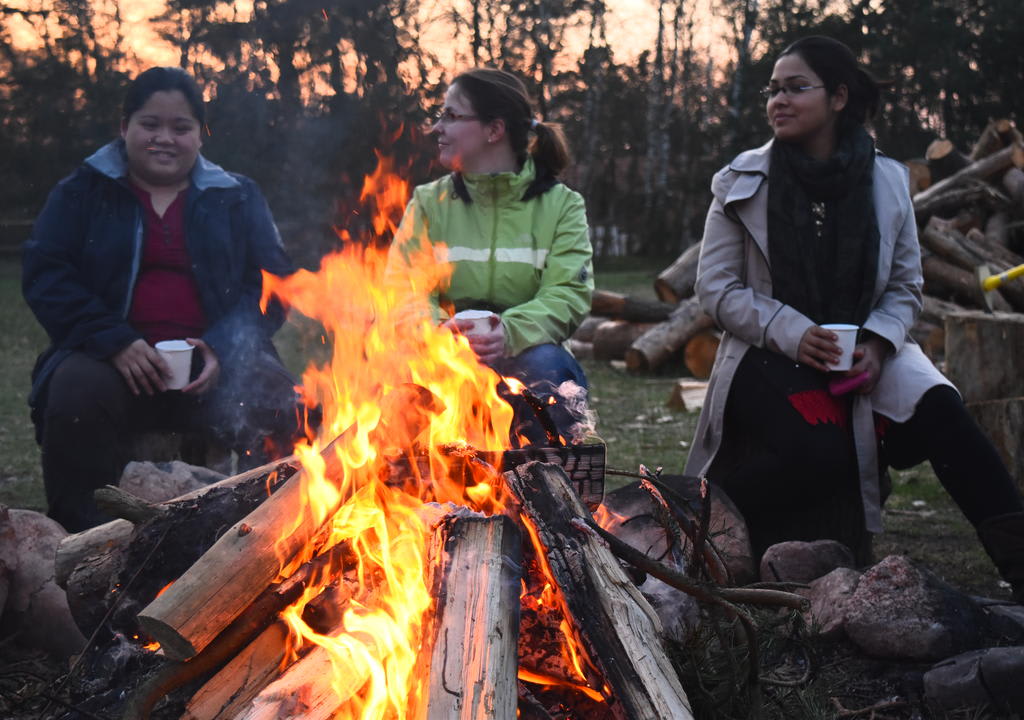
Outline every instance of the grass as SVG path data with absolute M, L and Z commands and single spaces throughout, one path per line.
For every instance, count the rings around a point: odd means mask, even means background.
M 904 553 L 956 586 L 982 595 L 1006 595 L 997 585 L 997 576 L 967 523 L 940 486 L 927 464 L 893 475 L 893 491 L 885 510 L 887 531 L 876 539 L 875 554 L 878 559 L 892 553 Z M 635 376 L 606 362 L 584 361 L 583 365 L 590 381 L 592 405 L 597 415 L 597 433 L 608 447 L 608 466 L 634 472 L 641 462 L 651 468 L 662 466 L 666 473 L 681 473 L 698 415 L 669 409 L 666 404 L 675 378 L 670 374 L 655 376 Z M 6 341 L 0 350 L 3 371 L 0 381 L 0 504 L 37 510 L 45 510 L 38 451 L 26 404 L 30 372 L 36 356 L 46 345 L 46 337 L 21 299 L 19 262 L 10 258 L 0 258 L 0 331 Z M 652 281 L 664 263 L 656 264 L 632 260 L 596 268 L 596 280 L 598 287 L 653 300 Z M 287 323 L 276 339 L 287 366 L 299 373 L 308 359 L 304 349 L 319 347 L 319 329 L 306 320 Z M 609 488 L 628 482 L 622 478 L 608 477 Z

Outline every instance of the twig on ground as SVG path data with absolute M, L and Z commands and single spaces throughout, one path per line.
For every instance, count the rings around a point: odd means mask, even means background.
M 901 699 L 897 699 L 882 701 L 861 709 L 848 709 L 844 707 L 837 697 L 831 697 L 832 702 L 837 711 L 836 718 L 851 718 L 863 715 L 868 714 L 870 718 L 875 718 L 877 711 L 881 710 L 905 707 L 908 705 L 908 701 Z

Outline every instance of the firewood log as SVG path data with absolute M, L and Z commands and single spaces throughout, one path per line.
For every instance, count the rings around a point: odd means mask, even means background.
M 707 380 L 680 379 L 676 382 L 671 391 L 667 406 L 673 409 L 694 412 L 699 410 L 703 407 L 706 397 L 708 385 Z
M 1002 186 L 1006 191 L 1012 203 L 1013 208 L 1019 213 L 1024 211 L 1024 171 L 1016 167 L 1011 167 L 1002 177 Z
M 1024 142 L 1024 138 L 1014 125 L 1012 120 L 1003 118 L 991 121 L 982 132 L 972 149 L 969 160 L 973 162 L 981 159 L 994 153 L 1002 148 L 1017 142 Z
M 464 517 L 453 513 L 435 530 L 430 555 L 432 597 L 438 598 L 432 620 L 432 629 L 424 640 L 420 665 L 428 675 L 427 695 L 410 717 L 420 720 L 473 720 L 477 718 L 512 719 L 516 718 L 520 597 L 522 542 L 518 527 L 508 516 L 474 517 L 467 513 Z
M 573 334 L 571 339 L 589 343 L 593 341 L 594 332 L 599 325 L 607 320 L 606 317 L 595 315 L 588 315 Z
M 939 197 L 960 186 L 969 180 L 986 180 L 1003 173 L 1012 166 L 1020 167 L 1024 166 L 1024 147 L 1017 142 L 993 154 L 974 162 L 947 178 L 934 184 L 914 196 L 913 201 L 915 212 L 920 220 L 925 209 Z
M 983 262 L 983 257 L 978 256 L 966 249 L 959 239 L 964 236 L 956 230 L 952 228 L 951 223 L 936 217 L 931 217 L 919 236 L 923 245 L 950 262 L 965 270 L 972 271 Z
M 919 317 L 930 323 L 940 325 L 944 325 L 946 315 L 964 311 L 963 307 L 955 303 L 940 299 L 927 294 L 923 296 L 922 310 Z
M 654 283 L 654 288 L 658 297 L 665 302 L 676 305 L 688 298 L 693 296 L 701 244 L 697 243 L 687 248 L 671 265 L 660 273 Z
M 594 358 L 594 347 L 592 342 L 583 342 L 570 337 L 568 342 L 570 351 L 577 360 L 590 360 Z
M 595 290 L 592 297 L 591 312 L 595 315 L 625 320 L 633 322 L 658 322 L 667 319 L 670 315 L 674 305 L 658 301 L 651 301 L 603 290 Z
M 934 362 L 944 357 L 945 345 L 945 332 L 943 326 L 926 320 L 919 317 L 910 329 L 909 334 L 920 347 L 927 357 Z
M 904 161 L 909 171 L 909 186 L 911 196 L 929 187 L 932 182 L 931 174 L 925 159 L 921 158 Z
M 980 205 L 996 210 L 1009 206 L 1010 200 L 1006 195 L 988 183 L 973 178 L 964 178 L 960 186 L 948 188 L 942 193 L 930 195 L 931 189 L 939 186 L 938 184 L 918 195 L 914 202 L 915 216 L 918 224 L 922 224 L 934 214 L 955 215 L 965 205 Z
M 593 351 L 595 359 L 605 361 L 623 359 L 627 351 L 637 339 L 656 325 L 652 323 L 634 323 L 623 320 L 607 320 L 595 330 L 593 341 Z
M 1008 227 L 1010 222 L 1008 214 L 1003 211 L 998 211 L 989 215 L 985 223 L 984 230 L 984 234 L 989 243 L 1003 247 L 1007 246 L 1009 236 Z
M 311 542 L 322 526 L 344 499 L 340 496 L 318 513 L 311 512 L 306 495 L 307 472 L 301 469 L 251 513 L 228 529 L 214 545 L 162 594 L 153 600 L 138 616 L 140 626 L 163 647 L 165 654 L 176 660 L 186 660 L 198 653 L 262 592 L 278 574 L 283 564 Z M 336 452 L 322 452 L 325 463 L 325 477 L 340 486 L 343 471 Z
M 1003 398 L 1024 396 L 1024 377 L 1019 370 L 1024 364 L 1024 313 L 988 313 L 980 311 L 966 311 L 946 316 L 946 374 L 959 390 L 965 402 L 981 402 Z
M 932 254 L 922 257 L 922 268 L 924 279 L 925 292 L 939 297 L 950 298 L 959 303 L 976 308 L 984 307 L 984 301 L 977 277 L 974 273 L 956 266 L 936 255 Z M 991 300 L 994 309 L 1007 311 L 1011 309 L 1009 303 L 996 291 L 992 291 Z
M 992 442 L 1011 475 L 1016 481 L 1019 492 L 1024 492 L 1024 397 L 1013 397 L 967 404 L 967 410 Z
M 684 346 L 687 341 L 697 333 L 713 325 L 713 321 L 701 308 L 696 298 L 691 298 L 682 302 L 669 320 L 650 329 L 636 340 L 627 351 L 625 356 L 627 367 L 630 371 L 637 372 L 649 371 L 657 368 L 675 352 Z
M 925 156 L 929 169 L 932 182 L 938 182 L 950 176 L 970 164 L 971 160 L 957 149 L 953 143 L 947 139 L 937 139 L 930 144 L 926 150 Z
M 672 718 L 676 720 L 692 720 L 689 702 L 664 648 L 660 623 L 654 611 L 628 578 L 603 541 L 586 529 L 582 518 L 590 519 L 589 513 L 570 486 L 563 470 L 556 465 L 531 462 L 505 474 L 506 485 L 519 502 L 522 516 L 548 559 L 546 563 L 568 611 L 570 627 L 582 643 L 588 667 L 597 674 L 587 679 L 593 689 L 607 687 L 616 701 L 613 712 L 616 718 Z
M 684 362 L 692 377 L 703 380 L 709 378 L 713 367 L 717 351 L 720 343 L 721 334 L 716 328 L 707 328 L 694 335 L 686 344 L 684 350 Z
M 995 245 L 990 243 L 984 233 L 977 230 L 972 230 L 960 238 L 961 244 L 972 253 L 984 259 L 984 263 L 991 273 L 995 274 L 1024 263 L 1024 259 L 1004 246 Z M 1013 280 L 1002 285 L 997 292 L 1008 302 L 1011 308 L 1019 312 L 1024 312 L 1024 282 Z M 994 305 L 995 310 L 999 308 Z
M 973 206 L 961 207 L 955 216 L 950 220 L 951 226 L 962 233 L 965 233 L 972 229 L 981 229 L 984 225 L 984 219 L 987 214 L 984 209 Z

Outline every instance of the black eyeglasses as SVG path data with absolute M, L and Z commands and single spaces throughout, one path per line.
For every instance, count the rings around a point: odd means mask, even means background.
M 434 116 L 434 120 L 436 124 L 448 124 L 459 121 L 475 120 L 480 119 L 476 115 L 456 113 L 449 108 L 444 108 L 436 113 Z
M 782 92 L 791 97 L 800 95 L 808 91 L 815 89 L 820 89 L 826 87 L 823 85 L 785 85 L 783 86 L 767 86 L 760 91 L 761 96 L 765 99 L 774 98 L 778 93 Z

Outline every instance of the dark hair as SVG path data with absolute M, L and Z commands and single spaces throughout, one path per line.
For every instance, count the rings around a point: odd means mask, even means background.
M 524 194 L 523 200 L 528 200 L 545 192 L 559 182 L 557 176 L 570 164 L 570 154 L 567 142 L 560 126 L 535 119 L 526 87 L 516 76 L 501 70 L 490 68 L 475 68 L 459 74 L 452 82 L 466 97 L 474 112 L 483 123 L 499 119 L 503 120 L 513 150 L 519 162 L 524 162 L 528 153 L 533 158 L 536 170 L 536 177 Z M 464 200 L 469 201 L 465 186 L 456 172 L 456 190 Z M 531 142 L 529 135 L 531 131 L 535 134 Z
M 155 92 L 179 90 L 184 95 L 197 121 L 202 125 L 205 119 L 205 112 L 202 94 L 194 78 L 180 67 L 153 67 L 138 75 L 129 86 L 122 106 L 122 119 L 126 121 L 147 102 Z
M 841 135 L 856 125 L 863 125 L 876 113 L 880 99 L 880 89 L 884 84 L 862 69 L 850 48 L 842 42 L 826 36 L 808 36 L 797 40 L 788 46 L 778 57 L 794 54 L 799 55 L 822 80 L 829 95 L 833 95 L 841 84 L 847 86 L 848 100 L 839 117 L 838 130 Z

